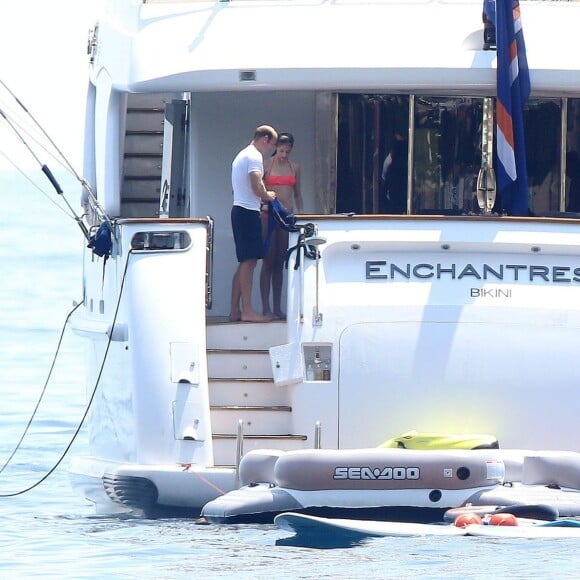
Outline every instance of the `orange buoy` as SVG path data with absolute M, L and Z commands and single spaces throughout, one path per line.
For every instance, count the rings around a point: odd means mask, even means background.
M 492 514 L 489 518 L 489 525 L 504 526 L 517 526 L 518 524 L 517 518 L 513 514 L 507 513 L 498 513 Z
M 454 521 L 454 527 L 464 528 L 472 524 L 481 524 L 483 523 L 481 518 L 478 514 L 474 513 L 463 513 L 458 516 Z

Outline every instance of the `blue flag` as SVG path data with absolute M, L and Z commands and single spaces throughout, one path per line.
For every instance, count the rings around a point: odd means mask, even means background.
M 519 0 L 496 0 L 497 90 L 496 115 L 497 134 L 496 139 L 497 160 L 496 167 L 498 190 L 501 197 L 502 207 L 511 215 L 528 215 L 528 190 L 525 143 L 523 121 L 523 108 L 530 94 L 530 82 L 520 15 Z

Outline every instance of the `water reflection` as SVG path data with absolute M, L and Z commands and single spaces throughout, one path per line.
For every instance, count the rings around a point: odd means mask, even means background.
M 364 534 L 352 532 L 343 532 L 339 534 L 326 532 L 312 532 L 299 534 L 292 536 L 278 539 L 275 543 L 276 546 L 287 546 L 308 548 L 321 549 L 327 549 L 350 548 L 362 545 L 370 539 L 369 534 Z

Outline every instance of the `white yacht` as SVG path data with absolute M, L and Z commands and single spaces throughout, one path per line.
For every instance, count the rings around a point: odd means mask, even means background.
M 84 303 L 71 324 L 87 346 L 88 455 L 74 458 L 70 470 L 74 483 L 101 511 L 140 510 L 149 513 L 199 514 L 204 505 L 260 477 L 239 478 L 242 457 L 310 456 L 317 450 L 336 461 L 334 479 L 377 475 L 376 467 L 356 466 L 356 449 L 369 463 L 370 450 L 407 432 L 488 435 L 523 460 L 539 451 L 569 457 L 576 467 L 580 445 L 580 375 L 575 366 L 580 346 L 580 168 L 580 2 L 520 2 L 531 88 L 523 113 L 526 141 L 528 194 L 525 215 L 515 215 L 491 186 L 489 199 L 481 187 L 482 171 L 494 169 L 497 56 L 493 23 L 484 19 L 482 0 L 248 0 L 214 1 L 108 0 L 89 38 L 90 77 L 86 113 L 84 170 L 90 234 L 110 232 L 111 253 L 86 248 L 83 267 Z M 295 135 L 293 158 L 300 163 L 305 212 L 293 219 L 283 293 L 287 319 L 264 323 L 229 322 L 232 275 L 237 265 L 231 229 L 231 161 L 262 123 Z M 405 143 L 404 186 L 399 198 L 382 181 L 383 163 L 396 139 Z M 492 470 L 493 486 L 509 478 L 508 471 Z M 560 484 L 573 489 L 578 468 Z M 416 479 L 419 472 L 398 466 L 405 478 Z M 423 500 L 437 506 L 438 495 L 428 490 Z M 340 466 L 339 451 L 347 452 L 349 464 Z M 256 271 L 254 306 L 260 305 Z

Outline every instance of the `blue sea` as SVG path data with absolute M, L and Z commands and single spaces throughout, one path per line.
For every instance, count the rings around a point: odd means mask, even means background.
M 152 519 L 96 516 L 90 504 L 71 489 L 67 472 L 70 456 L 86 452 L 84 429 L 74 438 L 85 409 L 83 344 L 69 329 L 65 330 L 51 378 L 45 386 L 66 317 L 82 293 L 82 238 L 76 224 L 20 176 L 0 174 L 0 192 L 3 208 L 0 217 L 0 578 L 235 578 L 254 579 L 293 578 L 580 578 L 580 543 L 576 540 L 499 540 L 459 537 L 376 538 L 345 548 L 323 549 L 294 545 L 289 533 L 270 525 L 197 526 L 191 519 Z M 78 209 L 79 187 L 66 180 L 65 193 L 74 210 Z

